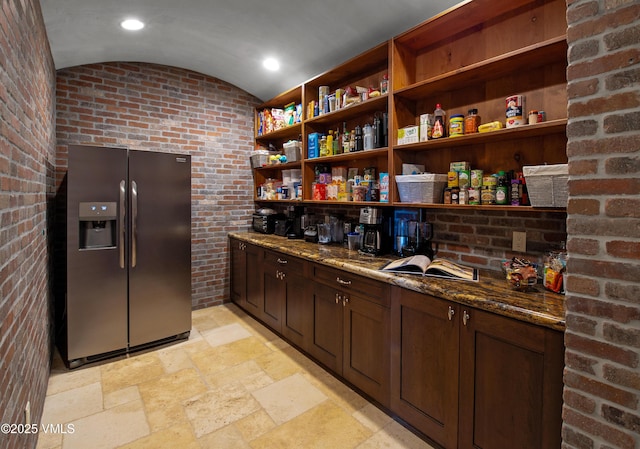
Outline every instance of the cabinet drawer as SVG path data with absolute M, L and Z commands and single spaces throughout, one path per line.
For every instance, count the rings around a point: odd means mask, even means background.
M 384 283 L 343 271 L 319 265 L 312 265 L 312 275 L 315 281 L 319 282 L 343 291 L 358 293 L 364 298 L 377 302 L 386 307 L 390 306 L 389 291 L 389 285 Z
M 287 273 L 304 275 L 304 267 L 306 262 L 302 259 L 274 251 L 268 250 L 264 250 L 264 261 L 265 265 L 271 265 L 279 267 L 282 271 L 286 271 Z

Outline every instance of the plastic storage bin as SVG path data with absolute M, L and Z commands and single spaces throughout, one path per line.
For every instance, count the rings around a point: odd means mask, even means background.
M 523 166 L 523 172 L 527 185 L 530 202 L 533 207 L 566 207 L 568 200 L 568 164 L 556 164 L 553 165 Z
M 295 162 L 301 160 L 301 143 L 298 141 L 290 141 L 283 144 L 284 152 L 288 162 Z
M 396 175 L 395 179 L 397 184 L 401 202 L 412 203 L 443 203 L 443 193 L 444 189 L 447 184 L 447 174 L 417 174 L 415 175 Z
M 269 153 L 266 151 L 260 150 L 253 153 L 250 157 L 251 164 L 251 168 L 259 168 L 265 166 L 269 164 Z

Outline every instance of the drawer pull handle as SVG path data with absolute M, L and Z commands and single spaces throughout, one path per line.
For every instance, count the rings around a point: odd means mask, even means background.
M 470 317 L 469 313 L 465 310 L 464 312 L 463 310 L 463 323 L 466 327 L 467 324 L 470 319 Z
M 452 321 L 453 317 L 455 314 L 455 310 L 450 306 L 449 305 L 447 314 L 449 321 Z
M 336 280 L 339 284 L 347 286 L 351 285 L 351 280 L 346 281 L 341 279 L 340 277 L 337 277 Z
M 286 264 L 289 262 L 286 260 L 278 258 L 277 261 L 280 264 Z

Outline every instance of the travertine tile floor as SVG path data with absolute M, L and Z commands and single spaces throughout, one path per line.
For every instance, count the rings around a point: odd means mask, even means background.
M 167 448 L 196 449 L 293 448 L 344 449 L 351 448 L 428 449 L 432 448 L 250 317 L 233 304 L 193 311 L 193 327 L 190 340 L 126 358 L 68 371 L 57 356 L 52 369 L 41 423 L 57 425 L 68 433 L 40 433 L 37 449 L 148 449 Z

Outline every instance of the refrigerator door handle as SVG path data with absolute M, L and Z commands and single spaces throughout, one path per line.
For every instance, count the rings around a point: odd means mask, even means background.
M 126 238 L 125 230 L 126 208 L 125 200 L 126 188 L 126 184 L 125 180 L 121 180 L 119 187 L 119 224 L 118 235 L 119 243 L 118 241 L 119 251 L 119 262 L 120 268 L 125 269 L 125 236 Z
M 132 249 L 131 258 L 131 266 L 132 268 L 136 267 L 137 261 L 137 226 L 138 204 L 138 195 L 137 184 L 135 181 L 131 181 L 131 187 L 132 209 L 132 240 L 131 251 Z

